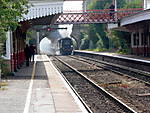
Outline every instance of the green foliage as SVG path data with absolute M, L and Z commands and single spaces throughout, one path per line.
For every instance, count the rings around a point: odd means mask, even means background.
M 84 33 L 82 35 L 83 37 L 81 41 L 80 49 L 88 49 L 89 47 L 89 42 L 88 35 Z
M 99 1 L 96 1 L 96 4 L 94 5 L 94 9 L 105 9 L 109 8 L 109 7 L 112 2 L 112 0 L 108 0 L 102 1 L 103 0 Z
M 126 0 L 117 0 L 117 8 L 120 9 L 124 8 L 124 7 L 126 4 Z
M 142 8 L 143 6 L 142 7 L 143 3 L 142 5 L 143 1 L 141 0 L 132 0 L 131 2 L 127 2 L 125 6 L 124 7 L 125 9 L 130 8 Z
M 0 9 L 1 7 L 0 14 L 0 30 L 4 30 L 6 31 L 10 29 L 13 30 L 15 30 L 18 25 L 19 25 L 18 23 L 18 19 L 22 17 L 22 14 L 26 13 L 27 11 L 28 6 L 25 4 L 27 4 L 27 0 L 13 0 L 15 1 L 9 0 L 1 0 L 0 3 Z
M 108 9 L 110 5 L 111 3 L 112 5 L 112 0 L 101 0 L 97 1 L 93 1 L 91 4 L 88 5 L 88 9 Z M 126 0 L 117 0 L 117 8 L 123 8 L 126 3 Z
M 88 27 L 89 28 L 82 38 L 82 45 L 81 49 L 85 49 L 97 51 L 112 50 L 116 50 L 121 53 L 125 53 L 129 52 L 130 40 L 130 34 L 128 33 L 117 31 L 112 31 L 114 30 L 109 31 L 108 32 L 106 28 L 107 28 L 106 24 L 89 24 Z M 100 0 L 98 1 L 94 1 L 90 4 L 88 5 L 88 9 L 108 9 L 109 7 L 112 2 L 112 0 Z M 141 0 L 135 0 L 130 2 L 126 2 L 126 0 L 117 0 L 117 8 L 133 8 L 133 6 L 139 8 L 137 7 L 141 7 Z
M 89 49 L 102 49 L 106 48 L 107 49 L 109 45 L 109 39 L 107 38 L 105 28 L 106 30 L 106 25 L 104 24 L 89 24 L 88 26 L 89 30 L 88 28 L 86 35 L 88 36 L 84 37 L 85 39 L 82 41 L 82 48 L 81 49 L 85 48 L 87 49 L 91 48 Z M 108 9 L 110 5 L 112 2 L 112 0 L 104 0 L 106 1 L 101 0 L 99 1 L 93 1 L 90 5 L 89 3 L 88 9 Z M 87 44 L 83 44 L 85 43 L 84 42 L 88 43 L 88 44 L 88 48 L 87 45 Z M 83 47 L 84 45 L 86 45 L 87 46 L 85 47 Z
M 1 8 L 0 13 L 0 41 L 2 42 L 4 41 L 6 37 L 5 36 L 5 32 L 9 30 L 15 30 L 19 24 L 18 23 L 18 18 L 19 20 L 22 16 L 22 14 L 27 13 L 27 8 L 28 8 L 27 4 L 27 0 L 0 0 L 0 10 Z
M 97 1 L 93 1 L 90 5 L 89 3 L 87 9 L 94 9 L 95 4 L 96 6 Z
M 107 36 L 111 39 L 109 39 L 111 43 L 110 45 L 110 49 L 114 49 L 121 53 L 121 52 L 125 53 L 129 53 L 130 49 L 129 51 L 130 43 L 131 43 L 130 40 L 130 33 L 126 32 L 118 31 L 111 30 L 107 32 Z
M 3 53 L 2 49 L 3 49 L 2 47 L 4 42 L 6 39 L 6 31 L 10 30 L 14 31 L 17 27 L 18 25 L 19 27 L 18 20 L 19 19 L 23 16 L 21 15 L 28 12 L 27 11 L 28 5 L 27 6 L 28 0 L 0 0 L 0 51 L 1 49 L 0 53 L 0 57 L 1 57 L 2 53 Z M 3 61 L 3 60 L 0 58 L 0 63 L 1 65 Z
M 36 31 L 32 29 L 29 29 L 26 34 L 26 40 L 28 40 L 30 45 L 36 45 L 36 41 L 35 37 L 36 35 Z
M 107 51 L 107 49 L 105 48 L 98 48 L 94 49 L 85 49 L 89 51 L 102 52 Z
M 0 30 L 0 64 L 2 64 L 3 59 L 2 61 L 1 56 L 4 52 L 3 53 L 4 48 L 2 47 L 4 47 L 4 43 L 6 39 L 6 34 L 4 30 Z

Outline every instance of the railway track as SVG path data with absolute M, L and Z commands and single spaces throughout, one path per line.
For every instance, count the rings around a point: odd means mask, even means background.
M 70 65 L 72 66 L 85 75 L 99 86 L 102 87 L 121 100 L 129 106 L 133 108 L 139 113 L 146 113 L 150 112 L 149 109 L 149 105 L 150 97 L 149 99 L 150 93 L 149 95 L 150 90 L 149 87 L 146 86 L 149 85 L 147 82 L 141 81 L 132 77 L 128 76 L 125 74 L 119 73 L 115 71 L 116 72 L 109 71 L 111 70 L 105 69 L 107 68 L 106 64 L 104 67 L 104 65 L 100 67 L 96 66 L 98 64 L 94 63 L 88 59 L 88 61 L 82 60 L 81 62 L 77 57 L 76 59 L 65 56 L 61 56 L 60 58 L 62 59 Z M 90 64 L 87 63 L 90 62 Z M 102 68 L 103 67 L 105 68 Z
M 101 67 L 112 71 L 118 73 L 123 74 L 125 77 L 125 75 L 133 79 L 143 82 L 148 85 L 150 86 L 150 73 L 145 71 L 142 71 L 138 69 L 131 68 L 124 66 L 119 65 L 111 63 L 110 63 L 103 61 L 98 60 L 86 57 L 78 56 L 75 57 L 71 56 L 69 57 L 85 62 L 92 64 L 94 64 L 98 67 Z
M 55 56 L 53 62 L 57 67 L 62 72 L 64 76 L 67 80 L 73 87 L 81 97 L 82 99 L 91 110 L 94 113 L 108 113 L 106 112 L 113 113 L 137 113 L 137 112 L 133 110 L 133 109 L 129 107 L 114 96 L 107 91 L 102 87 L 98 85 L 90 79 L 85 75 L 76 69 L 71 66 L 67 63 L 64 62 L 64 61 L 57 57 L 57 60 Z
M 102 54 L 98 52 L 94 52 L 82 51 L 84 52 L 80 51 L 76 51 L 75 50 L 74 55 L 77 55 L 89 58 L 98 60 L 99 61 L 103 62 L 107 63 L 105 62 L 118 66 L 116 65 L 124 67 L 126 69 L 131 70 L 129 69 L 134 70 L 132 69 L 137 70 L 140 72 L 138 73 L 147 74 L 150 76 L 149 72 L 150 74 L 149 66 L 150 68 L 150 62 L 148 60 L 144 60 L 132 57 L 127 57 L 116 55 L 111 55 L 107 54 L 109 55 Z

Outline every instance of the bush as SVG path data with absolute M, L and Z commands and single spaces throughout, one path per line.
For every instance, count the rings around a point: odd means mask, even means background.
M 90 51 L 101 52 L 108 51 L 108 49 L 104 48 L 99 49 L 100 48 L 95 49 L 86 49 Z

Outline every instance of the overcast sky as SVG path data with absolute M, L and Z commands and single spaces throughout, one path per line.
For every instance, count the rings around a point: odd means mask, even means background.
M 64 11 L 67 10 L 82 10 L 82 5 L 83 1 L 68 1 L 64 2 L 64 7 L 63 5 Z

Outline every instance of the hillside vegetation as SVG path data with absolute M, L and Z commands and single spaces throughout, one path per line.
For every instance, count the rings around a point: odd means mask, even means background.
M 86 32 L 81 32 L 81 36 L 79 40 L 81 40 L 81 42 L 80 49 L 85 50 L 103 51 L 109 51 L 125 53 L 130 53 L 130 33 L 126 32 L 110 30 L 107 30 L 107 25 L 105 24 L 86 24 L 88 25 L 82 25 L 87 27 L 87 28 Z M 126 2 L 126 0 L 117 0 L 117 8 L 125 9 L 130 8 L 142 8 L 142 0 L 133 0 L 130 2 Z M 98 0 L 100 1 L 95 1 L 91 2 L 88 6 L 88 9 L 108 9 L 112 2 L 112 0 Z

